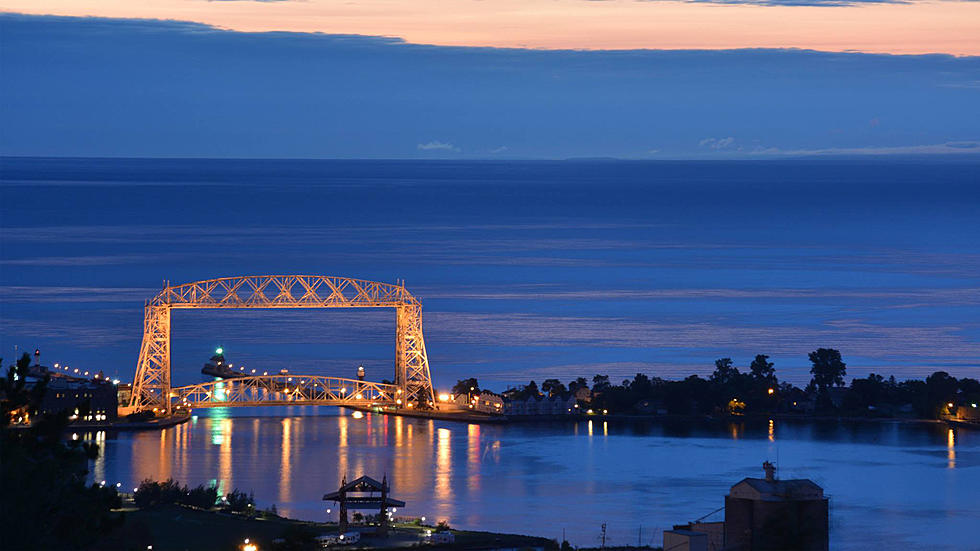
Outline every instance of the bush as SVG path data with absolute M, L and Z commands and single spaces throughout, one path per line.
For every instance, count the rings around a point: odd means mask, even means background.
M 251 494 L 246 494 L 236 488 L 230 493 L 225 496 L 225 509 L 235 512 L 249 512 L 254 510 L 254 496 Z
M 214 486 L 205 486 L 202 484 L 190 490 L 187 494 L 182 502 L 187 505 L 205 509 L 210 509 L 216 504 L 218 496 L 218 489 Z
M 144 479 L 134 493 L 134 501 L 137 507 L 145 508 L 163 504 L 182 504 L 207 509 L 213 508 L 217 500 L 218 492 L 214 486 L 208 486 L 200 485 L 190 490 L 172 479 L 161 482 L 156 482 L 150 479 Z

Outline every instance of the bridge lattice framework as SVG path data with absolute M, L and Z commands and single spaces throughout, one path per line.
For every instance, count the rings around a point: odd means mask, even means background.
M 143 336 L 130 404 L 135 410 L 162 409 L 169 412 L 173 402 L 199 407 L 222 405 L 270 405 L 307 403 L 326 405 L 365 405 L 374 404 L 431 407 L 435 402 L 422 327 L 422 304 L 402 285 L 332 276 L 302 275 L 264 275 L 221 278 L 176 285 L 165 284 L 164 288 L 145 304 Z M 392 385 L 332 377 L 287 375 L 244 377 L 225 381 L 223 386 L 207 383 L 176 388 L 171 388 L 171 314 L 174 309 L 202 309 L 348 308 L 394 308 L 396 312 L 395 380 Z M 225 400 L 215 400 L 223 393 Z

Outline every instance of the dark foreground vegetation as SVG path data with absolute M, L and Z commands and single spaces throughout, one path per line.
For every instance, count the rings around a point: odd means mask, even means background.
M 46 385 L 46 380 L 29 389 L 25 383 L 31 360 L 26 354 L 0 380 L 0 550 L 43 550 L 83 549 L 122 523 L 122 518 L 110 511 L 120 506 L 121 500 L 115 488 L 85 483 L 89 461 L 97 457 L 100 450 L 96 444 L 63 439 L 63 433 L 68 424 L 68 413 L 38 417 L 37 413 Z M 34 416 L 29 428 L 13 430 L 9 426 L 12 416 L 25 414 Z
M 587 379 L 580 377 L 566 385 L 557 379 L 546 379 L 540 386 L 533 380 L 526 385 L 503 392 L 504 400 L 523 400 L 558 396 L 585 395 L 589 400 L 580 402 L 581 410 L 606 411 L 611 414 L 729 415 L 787 413 L 817 416 L 878 417 L 902 417 L 924 419 L 938 419 L 953 414 L 959 406 L 975 408 L 980 400 L 980 381 L 972 378 L 956 378 L 940 370 L 921 380 L 903 380 L 872 374 L 865 378 L 855 378 L 845 386 L 846 366 L 839 350 L 821 348 L 809 353 L 811 380 L 804 389 L 778 380 L 774 364 L 767 355 L 756 355 L 749 365 L 740 370 L 729 357 L 716 360 L 714 372 L 707 378 L 692 375 L 682 380 L 668 380 L 639 373 L 617 385 L 606 375 L 598 374 L 593 377 L 590 388 Z M 458 381 L 453 393 L 480 393 L 478 380 L 473 378 Z

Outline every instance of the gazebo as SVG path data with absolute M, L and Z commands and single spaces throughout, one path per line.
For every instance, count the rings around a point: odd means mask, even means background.
M 388 529 L 388 518 L 387 511 L 389 507 L 405 507 L 405 502 L 388 497 L 389 487 L 385 476 L 381 482 L 367 476 L 362 476 L 350 482 L 347 481 L 345 476 L 338 491 L 326 494 L 321 498 L 325 501 L 333 501 L 339 503 L 339 530 L 342 534 L 349 529 L 348 509 L 379 510 L 379 524 L 376 534 L 386 537 Z

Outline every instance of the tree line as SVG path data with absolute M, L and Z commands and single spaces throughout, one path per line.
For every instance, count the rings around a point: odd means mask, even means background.
M 846 386 L 846 366 L 839 349 L 819 348 L 808 354 L 811 379 L 804 389 L 779 380 L 769 355 L 757 354 L 746 367 L 740 370 L 731 358 L 720 358 L 714 362 L 714 370 L 707 379 L 693 374 L 681 380 L 669 380 L 640 373 L 619 383 L 613 383 L 608 375 L 597 374 L 592 377 L 591 387 L 583 376 L 564 384 L 559 379 L 546 379 L 539 385 L 534 381 L 506 390 L 503 395 L 512 400 L 560 396 L 566 398 L 581 388 L 591 389 L 591 408 L 621 414 L 663 412 L 675 415 L 705 415 L 778 412 L 873 417 L 911 416 L 933 419 L 952 413 L 958 405 L 971 405 L 980 402 L 980 380 L 969 378 L 956 379 L 943 371 L 938 371 L 921 380 L 913 379 L 902 381 L 872 373 L 865 378 L 855 378 Z M 476 378 L 459 380 L 453 388 L 454 393 L 481 392 Z

